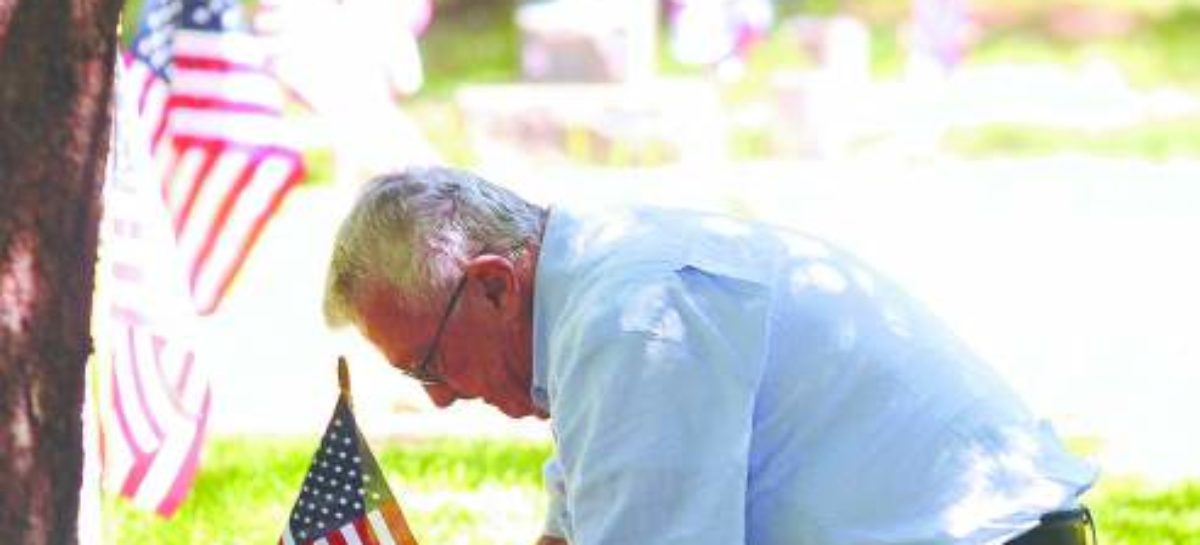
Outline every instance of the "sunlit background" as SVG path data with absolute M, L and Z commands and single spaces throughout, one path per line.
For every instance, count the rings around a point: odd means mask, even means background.
M 200 362 L 213 381 L 212 436 L 196 490 L 176 518 L 163 522 L 106 499 L 103 522 L 107 543 L 249 543 L 275 540 L 336 396 L 335 358 L 349 356 L 360 421 L 423 543 L 531 543 L 541 527 L 540 464 L 550 447 L 545 423 L 508 420 L 472 403 L 441 412 L 351 332 L 328 332 L 319 316 L 324 266 L 337 223 L 366 174 L 404 165 L 439 162 L 471 169 L 543 203 L 566 199 L 643 201 L 716 210 L 807 230 L 839 243 L 905 284 L 1008 377 L 1074 446 L 1102 468 L 1101 543 L 1200 543 L 1200 438 L 1192 421 L 1200 412 L 1200 119 L 1200 3 L 1196 0 L 1082 0 L 1066 3 L 1025 0 L 669 0 L 439 1 L 410 10 L 353 13 L 355 4 L 404 4 L 406 0 L 266 1 L 244 5 L 256 31 L 275 49 L 281 77 L 293 87 L 287 113 L 291 136 L 303 147 L 308 175 L 268 225 L 220 311 L 202 322 Z M 213 532 L 217 518 L 236 520 L 241 536 Z M 127 42 L 137 23 L 133 5 L 125 16 Z

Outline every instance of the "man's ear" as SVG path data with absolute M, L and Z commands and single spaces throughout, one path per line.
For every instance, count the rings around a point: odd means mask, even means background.
M 470 284 L 474 284 L 474 289 L 482 289 L 485 297 L 495 308 L 506 315 L 516 316 L 520 311 L 519 298 L 519 284 L 516 277 L 516 271 L 514 263 L 506 257 L 491 254 L 484 254 L 470 259 L 464 269 Z M 472 285 L 467 287 L 472 290 Z

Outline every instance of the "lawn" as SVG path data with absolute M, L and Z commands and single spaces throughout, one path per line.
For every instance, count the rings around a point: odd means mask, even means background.
M 541 467 L 550 451 L 548 445 L 527 441 L 438 440 L 434 441 L 379 442 L 373 449 L 418 539 L 429 545 L 532 543 L 539 532 L 545 507 L 541 484 Z M 105 543 L 122 545 L 261 544 L 276 542 L 295 499 L 317 442 L 292 439 L 217 439 L 211 443 L 192 494 L 174 518 L 164 521 L 151 514 L 134 510 L 122 500 L 106 498 L 103 504 Z
M 541 489 L 541 465 L 551 451 L 547 444 L 523 441 L 471 440 L 378 441 L 374 450 L 419 540 L 428 545 L 481 544 L 530 544 L 538 532 L 545 507 Z M 104 502 L 106 543 L 126 545 L 151 544 L 273 544 L 292 505 L 316 442 L 291 439 L 223 439 L 212 442 L 192 496 L 174 518 L 165 522 L 111 499 Z M 1106 476 L 1088 499 L 1099 522 L 1099 542 L 1105 545 L 1190 545 L 1200 542 L 1200 481 L 1182 482 L 1166 487 L 1154 487 L 1132 478 Z
M 970 128 L 956 128 L 947 133 L 944 145 L 959 156 L 989 158 L 1015 156 L 1044 156 L 1066 153 L 1090 154 L 1115 157 L 1161 160 L 1179 157 L 1200 157 L 1200 119 L 1194 117 L 1140 124 L 1135 126 L 1102 130 L 1068 129 L 1014 125 L 993 125 Z

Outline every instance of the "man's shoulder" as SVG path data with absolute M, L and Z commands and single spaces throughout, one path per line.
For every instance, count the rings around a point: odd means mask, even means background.
M 569 206 L 556 206 L 551 208 L 550 218 L 543 238 L 541 257 L 550 269 L 562 269 L 571 274 L 603 267 L 620 267 L 643 261 L 656 261 L 673 257 L 680 242 L 679 231 L 668 217 L 672 212 L 661 208 L 622 205 L 590 206 L 574 204 Z

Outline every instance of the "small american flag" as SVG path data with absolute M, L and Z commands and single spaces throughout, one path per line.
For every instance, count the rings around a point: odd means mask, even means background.
M 281 116 L 283 95 L 278 83 L 264 71 L 265 55 L 254 37 L 245 31 L 237 0 L 148 0 L 133 44 L 130 77 L 136 87 L 138 111 L 147 128 L 153 161 L 152 174 L 161 185 L 161 193 L 171 215 L 171 224 L 186 262 L 187 279 L 194 305 L 203 314 L 214 312 L 265 224 L 303 174 L 301 154 L 283 140 Z
M 147 176 L 148 159 L 131 94 L 124 85 L 127 74 L 117 66 L 116 117 L 107 178 L 104 188 L 104 217 L 101 226 L 100 265 L 97 269 L 97 314 L 95 335 L 104 356 L 96 360 L 103 473 L 106 488 L 132 500 L 136 505 L 168 517 L 174 513 L 190 489 L 199 464 L 211 401 L 210 381 L 196 364 L 193 330 L 197 316 L 186 289 L 185 276 L 167 211 L 153 180 Z
M 339 372 L 342 379 L 342 392 L 303 482 L 300 494 L 279 540 L 279 545 L 417 545 L 397 501 L 392 494 L 380 469 L 359 429 L 350 404 L 348 380 L 344 360 L 339 362 Z

